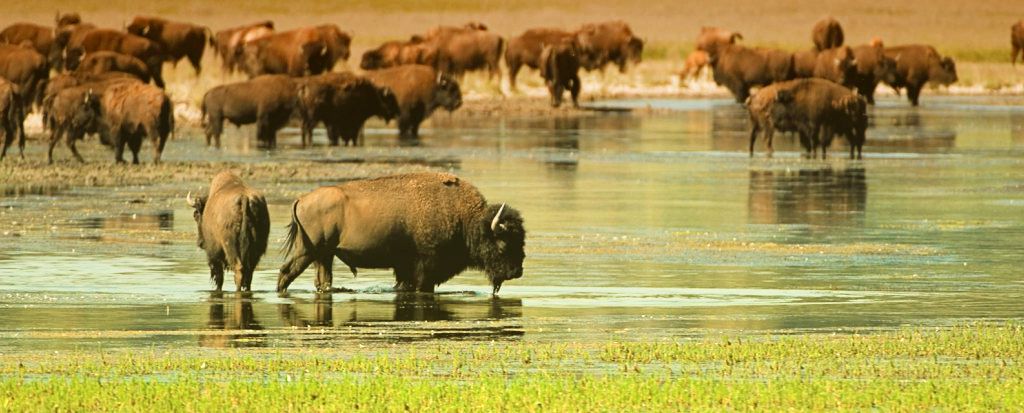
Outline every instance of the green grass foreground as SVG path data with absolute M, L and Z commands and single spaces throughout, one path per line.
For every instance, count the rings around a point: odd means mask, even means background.
M 448 342 L 423 345 L 374 345 L 358 348 L 356 344 L 339 342 L 337 349 L 245 350 L 157 350 L 104 352 L 86 351 L 0 355 L 0 411 L 477 411 L 536 411 L 777 410 L 988 411 L 1024 411 L 1024 327 L 1015 325 L 984 325 L 937 329 L 911 329 L 868 335 L 820 335 L 723 338 L 673 342 L 582 343 L 472 343 Z

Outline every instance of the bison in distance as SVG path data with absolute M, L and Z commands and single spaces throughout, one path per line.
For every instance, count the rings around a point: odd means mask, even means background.
M 958 80 L 955 63 L 952 58 L 941 56 L 934 47 L 923 45 L 906 45 L 904 46 L 888 47 L 884 48 L 884 55 L 896 61 L 896 72 L 893 81 L 889 83 L 894 89 L 907 88 L 907 98 L 913 106 L 918 106 L 920 93 L 925 84 L 929 82 L 940 85 L 948 85 L 954 83 Z
M 252 275 L 267 247 L 270 227 L 270 219 L 266 201 L 262 195 L 248 186 L 238 176 L 226 171 L 216 175 L 212 181 L 207 195 L 192 199 L 190 193 L 186 200 L 190 207 L 194 208 L 194 218 L 197 224 L 197 245 L 206 252 L 211 278 L 215 284 L 217 293 L 222 290 L 225 268 L 234 271 L 236 291 L 251 291 Z
M 274 32 L 274 25 L 272 21 L 264 21 L 236 27 L 218 31 L 215 35 L 209 39 L 210 45 L 221 59 L 223 67 L 228 73 L 234 73 L 242 64 L 243 49 L 245 44 L 249 42 L 269 35 Z
M 284 75 L 265 75 L 246 81 L 216 86 L 205 93 L 201 106 L 202 116 L 207 145 L 214 143 L 216 147 L 220 147 L 220 139 L 223 132 L 223 124 L 225 119 L 237 126 L 255 123 L 258 144 L 263 147 L 272 148 L 276 146 L 276 134 L 288 121 L 296 105 L 296 86 L 294 80 Z
M 0 78 L 0 129 L 3 133 L 4 137 L 2 150 L 0 150 L 0 160 L 3 160 L 6 155 L 8 149 L 12 144 L 16 136 L 19 140 L 19 148 L 20 156 L 23 157 L 25 141 L 23 126 L 25 111 L 22 105 L 22 101 L 17 91 L 17 86 L 12 83 Z
M 201 59 L 205 50 L 209 29 L 205 27 L 187 23 L 169 21 L 163 18 L 144 16 L 137 16 L 125 29 L 129 33 L 146 38 L 159 44 L 162 48 L 167 60 L 176 65 L 182 58 L 187 58 L 195 70 L 198 76 L 201 72 Z
M 541 56 L 541 75 L 545 80 L 551 99 L 551 105 L 556 108 L 561 105 L 564 92 L 568 89 L 574 107 L 578 107 L 578 99 L 581 89 L 581 83 L 578 73 L 581 66 L 580 57 L 580 49 L 574 39 L 563 39 L 558 43 L 545 46 Z
M 423 65 L 403 65 L 397 67 L 367 72 L 366 76 L 379 87 L 385 87 L 394 92 L 398 107 L 398 124 L 400 136 L 407 138 L 418 138 L 420 124 L 438 108 L 444 108 L 450 112 L 459 108 L 463 102 L 459 83 L 447 75 L 436 71 L 431 67 Z
M 366 120 L 375 116 L 382 118 L 387 122 L 399 115 L 400 109 L 395 93 L 388 88 L 375 86 L 370 79 L 349 73 L 326 73 L 321 75 L 299 79 L 297 93 L 299 113 L 302 119 L 302 136 L 303 146 L 312 144 L 312 131 L 321 121 L 325 124 L 329 143 L 333 146 L 338 145 L 340 138 L 346 146 L 350 144 L 355 145 Z
M 442 173 L 419 173 L 355 181 L 314 190 L 295 201 L 285 247 L 289 255 L 279 273 L 277 290 L 284 293 L 294 280 L 311 264 L 317 265 L 316 289 L 327 292 L 332 288 L 333 260 L 336 256 L 355 273 L 357 268 L 392 268 L 396 278 L 396 291 L 433 292 L 436 287 L 468 268 L 483 269 L 496 294 L 505 281 L 521 277 L 524 254 L 525 231 L 520 213 L 505 205 L 489 204 L 474 186 L 454 175 Z

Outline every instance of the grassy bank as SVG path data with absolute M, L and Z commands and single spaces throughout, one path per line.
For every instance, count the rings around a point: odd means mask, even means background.
M 570 343 L 550 344 L 494 342 L 487 344 L 448 342 L 440 344 L 362 347 L 352 343 L 339 343 L 338 348 L 259 351 L 152 350 L 108 353 L 93 351 L 0 355 L 0 409 L 7 411 L 155 410 L 159 411 L 288 410 L 335 411 L 361 409 L 392 411 L 616 411 L 756 409 L 770 410 L 871 409 L 910 411 L 934 409 L 964 411 L 1024 409 L 1024 327 L 1014 326 L 964 326 L 941 330 L 920 328 L 870 335 L 823 335 L 737 338 L 719 337 L 680 342 Z

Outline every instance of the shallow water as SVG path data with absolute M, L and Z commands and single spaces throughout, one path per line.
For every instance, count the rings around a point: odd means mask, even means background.
M 230 132 L 221 151 L 206 150 L 195 132 L 171 142 L 163 159 L 173 162 L 215 159 L 247 163 L 315 160 L 333 163 L 413 164 L 452 171 L 476 184 L 491 202 L 508 202 L 523 213 L 528 231 L 524 278 L 507 283 L 496 300 L 479 272 L 468 272 L 440 287 L 437 296 L 393 294 L 388 271 L 360 271 L 359 278 L 344 277 L 339 264 L 335 285 L 355 291 L 315 295 L 310 270 L 296 281 L 287 298 L 272 292 L 281 258 L 277 248 L 293 197 L 330 182 L 298 182 L 287 179 L 258 184 L 271 202 L 271 248 L 256 274 L 252 297 L 211 293 L 203 253 L 194 246 L 195 225 L 183 198 L 185 192 L 202 190 L 207 183 L 162 182 L 143 186 L 109 188 L 5 185 L 0 197 L 0 351 L 59 348 L 180 346 L 225 347 L 336 346 L 366 341 L 654 339 L 698 335 L 711 331 L 738 333 L 829 331 L 889 328 L 905 325 L 946 325 L 971 320 L 1021 319 L 1024 314 L 1021 270 L 1024 235 L 1024 106 L 1019 98 L 929 97 L 916 109 L 897 99 L 882 100 L 874 110 L 863 161 L 847 161 L 845 142 L 836 142 L 827 161 L 801 159 L 794 137 L 777 137 L 775 158 L 746 156 L 748 129 L 745 110 L 725 100 L 602 101 L 604 108 L 654 107 L 653 115 L 598 110 L 579 117 L 459 119 L 438 114 L 417 145 L 395 141 L 393 129 L 371 123 L 363 147 L 297 149 L 297 131 L 284 130 L 276 152 L 257 151 L 246 138 L 252 129 Z

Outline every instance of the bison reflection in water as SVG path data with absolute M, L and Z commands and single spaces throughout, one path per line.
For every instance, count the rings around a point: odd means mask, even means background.
M 807 169 L 796 171 L 750 171 L 748 206 L 749 222 L 755 224 L 791 224 L 806 225 L 814 227 L 862 224 L 866 204 L 867 186 L 864 168 L 851 168 L 839 170 L 825 169 Z
M 299 198 L 292 206 L 292 217 L 285 246 L 288 258 L 280 270 L 277 290 L 282 293 L 311 264 L 317 264 L 317 291 L 331 291 L 333 258 L 337 256 L 355 274 L 357 268 L 394 268 L 397 290 L 428 292 L 468 268 L 482 269 L 489 279 L 496 294 L 504 281 L 521 277 L 525 231 L 520 213 L 507 205 L 489 204 L 473 185 L 453 175 L 444 173 L 417 173 L 349 182 L 341 185 L 320 188 Z
M 342 326 L 346 323 L 404 321 L 464 321 L 497 320 L 522 317 L 522 303 L 521 299 L 456 300 L 448 299 L 432 294 L 398 293 L 392 301 L 351 299 L 335 303 L 333 293 L 318 293 L 312 301 L 292 297 L 292 303 L 282 303 L 277 305 L 280 318 L 287 325 L 295 327 L 335 327 L 335 309 L 339 315 L 338 323 Z
M 212 292 L 210 296 L 207 329 L 212 330 L 232 331 L 237 330 L 263 330 L 262 325 L 256 320 L 251 299 L 238 295 L 225 299 L 221 292 Z M 199 335 L 199 346 L 204 347 L 222 348 L 235 347 L 260 347 L 264 345 L 266 334 L 260 333 L 229 334 L 224 333 Z

